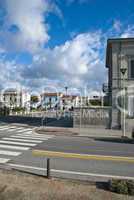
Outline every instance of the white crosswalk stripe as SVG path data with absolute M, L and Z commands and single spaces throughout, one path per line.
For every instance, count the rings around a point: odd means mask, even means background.
M 24 139 L 14 138 L 6 137 L 1 139 L 4 140 L 17 141 L 27 142 L 36 143 L 34 142 L 38 143 L 42 143 L 42 141 L 40 140 L 36 140 Z
M 24 129 L 16 131 L 19 133 L 25 132 L 30 130 Z
M 8 130 L 10 128 L 6 127 L 4 128 L 0 128 L 0 130 Z
M 11 159 L 1 158 L 0 158 L 0 164 L 8 163 L 7 162 Z
M 21 152 L 10 151 L 4 150 L 0 150 L 0 155 L 4 155 L 13 156 L 18 156 L 22 154 Z
M 5 132 L 7 135 L 9 131 L 9 135 L 0 139 L 0 155 L 4 156 L 6 158 L 0 158 L 0 164 L 3 164 L 9 162 L 11 159 L 17 157 L 15 156 L 19 156 L 26 151 L 29 150 L 37 145 L 54 137 L 53 135 L 44 135 L 38 134 L 33 132 L 32 128 L 25 127 L 21 127 L 10 125 L 5 125 L 0 127 L 0 131 L 2 134 L 3 135 L 5 130 Z
M 20 138 L 24 139 L 22 138 L 26 139 L 30 139 L 31 138 L 33 140 L 42 140 L 42 142 L 46 140 L 48 140 L 48 138 L 44 138 L 36 137 L 27 136 L 19 135 L 13 135 L 10 137 L 15 138 Z
M 28 147 L 23 147 L 10 145 L 1 145 L 0 143 L 0 148 L 14 149 L 19 150 L 25 151 L 31 149 Z
M 25 134 L 16 134 L 20 136 L 22 135 L 25 136 L 38 137 L 48 139 L 52 138 L 54 136 L 42 135 L 34 133 L 29 133 L 31 134 L 27 133 L 23 133 Z
M 36 144 L 30 143 L 26 143 L 16 142 L 3 140 L 0 140 L 0 143 L 5 144 L 12 144 L 24 146 L 32 146 L 30 147 L 35 146 L 36 146 Z

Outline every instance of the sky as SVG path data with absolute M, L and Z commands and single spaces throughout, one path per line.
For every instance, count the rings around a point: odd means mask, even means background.
M 125 37 L 134 37 L 134 0 L 127 0 L 123 1 L 119 0 L 52 0 L 0 0 L 0 82 L 0 90 L 8 87 L 13 88 L 19 87 L 24 88 L 32 92 L 40 92 L 46 90 L 53 90 L 64 91 L 64 88 L 67 86 L 70 93 L 78 93 L 86 88 L 89 92 L 96 91 L 101 91 L 103 83 L 107 82 L 107 70 L 105 66 L 106 43 L 108 38 Z

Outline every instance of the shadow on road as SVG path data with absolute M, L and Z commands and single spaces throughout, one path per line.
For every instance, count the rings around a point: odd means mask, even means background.
M 99 141 L 107 142 L 116 143 L 123 143 L 130 144 L 134 144 L 134 139 L 126 138 L 94 138 L 94 140 Z

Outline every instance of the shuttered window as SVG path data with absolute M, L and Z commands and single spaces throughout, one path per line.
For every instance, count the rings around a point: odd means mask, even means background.
M 130 65 L 131 63 L 130 70 L 130 78 L 134 79 L 134 60 L 131 60 L 131 61 Z

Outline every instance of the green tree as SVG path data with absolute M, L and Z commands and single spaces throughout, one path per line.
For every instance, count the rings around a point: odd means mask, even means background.
M 31 96 L 31 102 L 34 103 L 38 103 L 39 101 L 39 97 L 35 95 Z

